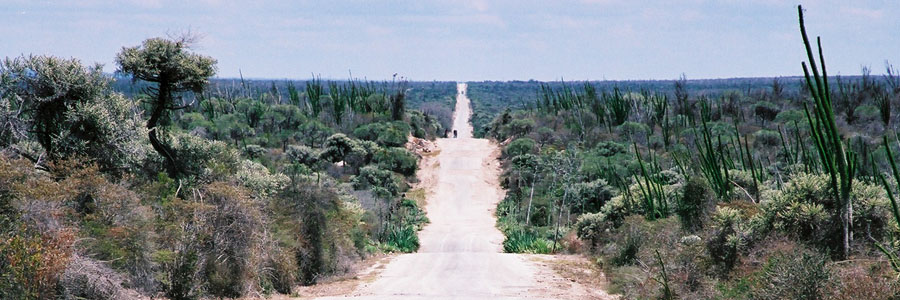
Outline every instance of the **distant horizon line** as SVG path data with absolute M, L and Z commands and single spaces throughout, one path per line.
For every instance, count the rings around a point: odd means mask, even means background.
M 590 79 L 566 80 L 561 78 L 553 80 L 523 79 L 493 79 L 471 80 L 445 80 L 441 79 L 421 80 L 415 80 L 405 79 L 409 82 L 455 82 L 459 83 L 476 82 L 663 82 L 676 81 L 681 79 Z M 315 79 L 329 81 L 344 81 L 355 80 L 373 82 L 381 82 L 400 81 L 402 80 L 380 79 L 370 79 L 365 77 L 345 78 L 328 78 L 324 77 L 314 78 L 289 78 L 283 77 L 279 78 L 269 77 L 232 77 L 211 77 L 211 79 L 218 80 L 234 80 L 238 81 L 242 80 L 257 81 L 309 81 Z M 786 76 L 756 76 L 734 77 L 700 78 L 686 78 L 687 82 L 696 81 L 737 80 L 787 79 L 804 79 L 804 75 L 788 75 Z M 839 74 L 827 76 L 830 78 L 847 77 L 855 78 L 864 76 L 861 74 L 852 74 L 848 75 Z M 126 79 L 129 77 L 120 75 L 115 72 L 103 72 L 114 78 L 119 78 Z M 887 74 L 871 74 L 870 76 L 881 78 Z
M 681 79 L 590 79 L 566 80 L 562 79 L 550 80 L 526 79 L 494 79 L 472 80 L 445 80 L 441 79 L 423 80 L 411 80 L 407 79 L 406 81 L 413 82 L 459 82 L 463 83 L 468 82 L 657 82 L 677 81 Z M 787 76 L 764 76 L 732 77 L 704 78 L 686 78 L 687 81 L 736 80 L 769 79 L 804 79 L 804 75 L 791 75 Z M 314 78 L 277 78 L 255 77 L 212 77 L 212 79 L 219 80 L 234 80 L 273 81 L 308 81 Z M 389 79 L 352 78 L 325 78 L 323 77 L 314 79 L 330 81 L 342 81 L 357 80 L 375 82 L 389 82 L 393 80 Z M 840 74 L 836 75 L 829 75 L 828 78 L 849 77 L 862 77 L 862 74 L 855 74 L 847 75 Z M 882 77 L 886 74 L 874 75 L 873 73 L 872 77 Z

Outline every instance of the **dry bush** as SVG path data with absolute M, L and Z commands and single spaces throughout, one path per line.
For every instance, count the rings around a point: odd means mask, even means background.
M 57 184 L 45 173 L 38 174 L 33 165 L 23 160 L 10 159 L 4 156 L 0 158 L 0 297 L 4 299 L 29 298 L 48 298 L 54 295 L 59 278 L 68 263 L 75 238 L 75 230 L 65 225 L 62 219 L 66 211 L 62 201 L 70 193 L 69 186 Z
M 569 231 L 563 238 L 562 244 L 566 246 L 565 247 L 567 253 L 582 253 L 586 247 L 583 241 L 579 239 L 575 231 Z
M 71 247 L 74 240 L 74 233 L 67 229 L 40 234 L 23 224 L 0 229 L 0 274 L 0 299 L 43 299 L 52 298 L 56 293 L 58 282 L 69 261 L 71 253 Z
M 336 193 L 344 188 L 329 181 L 316 183 L 315 179 L 294 178 L 292 184 L 277 197 L 273 199 L 272 208 L 275 220 L 272 230 L 279 247 L 286 249 L 292 253 L 298 269 L 296 280 L 302 284 L 313 284 L 324 276 L 343 273 L 351 269 L 353 262 L 358 261 L 366 244 L 367 229 L 363 227 L 362 217 L 365 211 L 355 202 L 353 195 Z
M 157 284 L 154 274 L 155 265 L 151 259 L 151 252 L 156 247 L 153 243 L 155 237 L 152 222 L 154 215 L 150 207 L 141 204 L 140 197 L 121 183 L 113 183 L 104 176 L 96 165 L 83 165 L 74 160 L 54 165 L 57 174 L 65 174 L 66 178 L 59 182 L 61 186 L 69 186 L 71 193 L 65 206 L 75 208 L 73 217 L 81 229 L 81 236 L 86 237 L 78 244 L 77 251 L 97 260 L 109 261 L 109 265 L 117 271 L 125 272 L 130 276 L 124 277 L 126 285 L 146 293 L 151 293 L 156 290 Z
M 146 299 L 135 291 L 124 288 L 123 284 L 126 280 L 124 277 L 108 267 L 104 264 L 95 260 L 76 255 L 65 270 L 60 281 L 60 295 L 57 296 L 62 299 L 95 299 L 99 300 L 108 299 Z
M 610 241 L 598 250 L 609 264 L 604 266 L 604 270 L 608 275 L 613 286 L 611 292 L 620 293 L 627 299 L 645 299 L 658 297 L 662 285 L 656 281 L 659 275 L 659 266 L 655 254 L 658 249 L 666 263 L 666 270 L 671 274 L 680 274 L 686 272 L 685 265 L 673 263 L 680 250 L 674 246 L 679 245 L 681 238 L 680 226 L 675 218 L 660 219 L 653 221 L 648 221 L 642 216 L 633 215 L 626 217 L 623 224 L 611 234 Z
M 824 299 L 839 300 L 882 299 L 896 299 L 900 298 L 900 285 L 885 262 L 852 262 L 847 264 L 837 264 L 833 265 L 835 279 Z
M 825 295 L 832 278 L 831 270 L 825 264 L 826 256 L 803 249 L 799 251 L 783 252 L 776 252 L 766 258 L 766 262 L 757 275 L 756 283 L 749 295 L 754 299 L 822 299 Z
M 54 260 L 60 273 L 67 266 L 64 257 L 77 253 L 108 262 L 113 268 L 128 275 L 122 277 L 126 285 L 148 293 L 155 291 L 157 286 L 150 254 L 153 248 L 152 212 L 150 208 L 142 205 L 137 195 L 122 184 L 109 181 L 96 165 L 83 163 L 76 159 L 56 161 L 48 166 L 52 173 L 36 170 L 34 165 L 23 160 L 12 160 L 4 158 L 0 166 L 0 187 L 9 198 L 9 204 L 17 211 L 15 219 L 20 220 L 24 226 L 16 234 L 27 234 L 28 230 L 44 232 L 41 247 L 31 247 L 36 251 L 48 251 L 56 248 L 54 256 L 44 252 L 42 257 Z M 78 243 L 72 244 L 77 237 Z M 69 288 L 61 284 L 62 289 Z
M 274 249 L 274 253 L 269 256 L 268 266 L 267 269 L 270 270 L 268 274 L 268 280 L 274 290 L 283 294 L 292 294 L 294 286 L 298 281 L 297 279 L 299 271 L 296 257 L 286 249 L 278 247 Z
M 210 294 L 221 297 L 238 297 L 258 289 L 258 277 L 266 250 L 261 248 L 265 243 L 266 222 L 261 211 L 261 205 L 250 197 L 246 190 L 224 182 L 214 182 L 203 187 L 199 193 L 201 199 L 196 200 L 208 204 L 198 211 L 203 224 L 203 240 L 201 250 L 205 264 L 201 266 L 206 282 L 206 288 Z

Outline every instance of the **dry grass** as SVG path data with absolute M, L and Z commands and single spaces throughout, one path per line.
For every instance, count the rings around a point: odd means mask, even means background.
M 415 201 L 419 207 L 425 207 L 426 203 L 427 203 L 426 194 L 426 189 L 422 188 L 414 188 L 405 193 L 406 197 L 407 198 Z
M 565 286 L 563 290 L 569 290 L 574 288 L 583 287 L 587 290 L 571 294 L 585 294 L 590 295 L 588 299 L 619 299 L 620 295 L 610 295 L 606 293 L 609 283 L 605 275 L 598 265 L 582 255 L 528 255 L 528 258 L 538 264 L 549 268 L 565 281 L 563 282 L 552 282 L 556 285 L 561 285 Z
M 245 300 L 256 299 L 285 300 L 290 299 L 314 299 L 320 297 L 324 297 L 344 295 L 353 295 L 360 286 L 367 283 L 373 282 L 384 269 L 387 264 L 396 256 L 392 255 L 375 255 L 361 261 L 355 265 L 355 271 L 340 275 L 321 279 L 317 284 L 309 286 L 301 286 L 296 288 L 294 294 L 288 295 L 277 294 L 266 297 L 250 297 L 240 298 Z

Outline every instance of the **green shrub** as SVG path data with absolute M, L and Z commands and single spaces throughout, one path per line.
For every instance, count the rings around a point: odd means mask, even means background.
M 334 134 L 335 130 L 316 120 L 311 120 L 300 126 L 294 135 L 294 139 L 305 144 L 306 146 L 313 147 L 323 147 L 323 145 L 326 141 L 326 139 Z
M 337 133 L 330 136 L 325 140 L 324 147 L 325 148 L 320 154 L 320 158 L 326 161 L 336 163 L 344 160 L 346 156 L 350 154 L 354 150 L 353 147 L 357 144 L 354 140 L 341 133 Z
M 533 139 L 529 138 L 519 138 L 509 143 L 504 150 L 507 157 L 514 157 L 525 154 L 534 154 L 536 147 L 536 143 Z
M 171 144 L 175 151 L 177 162 L 186 174 L 203 177 L 209 179 L 216 179 L 223 178 L 235 172 L 240 162 L 238 152 L 231 148 L 223 142 L 219 141 L 212 141 L 191 134 L 175 133 L 171 137 L 172 141 Z M 162 158 L 157 156 L 161 161 Z
M 431 115 L 427 112 L 424 113 L 417 110 L 408 110 L 407 114 L 409 117 L 409 122 L 412 129 L 413 136 L 420 138 L 428 138 L 438 136 L 443 134 L 443 126 L 438 118 Z
M 829 189 L 830 179 L 825 175 L 797 174 L 785 185 L 780 192 L 771 192 L 761 207 L 762 216 L 766 220 L 765 224 L 776 230 L 783 232 L 795 237 L 802 238 L 817 245 L 825 246 L 839 243 L 837 234 L 840 226 L 828 213 L 838 210 L 838 205 Z
M 830 178 L 826 175 L 801 174 L 793 176 L 780 190 L 764 191 L 760 217 L 765 229 L 779 231 L 823 249 L 839 249 L 841 242 L 841 225 L 837 213 L 839 207 L 830 188 Z M 854 208 L 853 213 L 854 224 L 853 233 L 860 236 L 871 234 L 880 235 L 884 233 L 889 219 L 889 203 L 883 191 L 878 191 L 879 187 L 861 180 L 855 180 L 850 191 L 850 198 Z
M 503 243 L 504 252 L 511 253 L 522 253 L 545 254 L 551 253 L 552 249 L 552 241 L 545 238 L 540 237 L 536 232 L 531 229 L 526 229 L 521 227 L 517 227 L 506 230 L 506 238 Z
M 732 138 L 735 133 L 735 128 L 733 124 L 726 122 L 720 121 L 708 122 L 708 127 L 712 135 L 711 138 L 716 142 L 717 137 L 720 136 L 722 137 L 723 143 L 727 141 Z
M 765 149 L 773 147 L 781 146 L 781 138 L 778 132 L 770 130 L 765 129 L 761 129 L 753 134 L 754 137 L 753 146 Z
M 400 186 L 397 181 L 393 172 L 381 169 L 375 166 L 368 166 L 361 168 L 359 175 L 355 176 L 352 181 L 355 189 L 369 189 L 375 187 L 382 188 L 392 196 L 398 196 L 400 192 Z
M 385 239 L 385 243 L 389 250 L 399 251 L 400 252 L 409 253 L 417 251 L 420 245 L 417 233 L 416 227 L 407 225 L 409 226 L 396 227 L 389 229 Z
M 604 147 L 598 147 L 591 150 L 582 152 L 580 157 L 582 161 L 580 171 L 587 180 L 604 179 L 608 182 L 615 182 L 620 178 L 629 178 L 639 170 L 639 165 L 634 156 L 619 148 L 621 144 L 610 142 Z
M 759 187 L 757 186 L 758 182 L 754 180 L 753 175 L 751 171 L 739 170 L 732 169 L 728 171 L 729 179 L 735 184 L 742 189 L 746 190 L 746 193 L 742 192 L 739 192 L 737 198 L 746 198 L 746 194 L 748 193 L 751 195 L 757 195 Z M 750 198 L 745 200 L 750 201 Z M 731 197 L 735 197 L 734 195 Z
M 289 145 L 286 154 L 292 163 L 297 164 L 302 164 L 311 167 L 315 167 L 319 163 L 319 159 L 320 153 L 314 149 L 306 146 L 300 145 Z
M 414 176 L 417 169 L 417 159 L 415 155 L 403 148 L 384 148 L 376 151 L 373 160 L 380 168 L 396 172 L 406 176 Z
M 634 213 L 624 196 L 621 194 L 612 198 L 601 208 L 600 212 L 608 223 L 609 221 L 611 227 L 615 228 L 621 225 L 624 221 L 626 217 Z
M 22 140 L 34 141 L 43 148 L 42 159 L 54 162 L 82 156 L 89 156 L 106 170 L 134 170 L 148 152 L 148 148 L 140 138 L 147 135 L 133 102 L 110 90 L 108 78 L 100 65 L 85 66 L 77 59 L 64 59 L 51 56 L 30 55 L 4 59 L 0 64 L 0 94 L 3 98 L 0 102 L 0 113 L 4 122 L 0 132 L 0 142 L 5 147 Z
M 806 122 L 806 116 L 803 110 L 786 110 L 778 113 L 774 121 L 787 125 L 792 125 L 795 121 L 800 125 L 804 125 Z
M 581 182 L 573 185 L 573 202 L 579 204 L 574 211 L 583 212 L 596 212 L 600 210 L 603 205 L 613 197 L 613 188 L 607 184 L 605 180 L 601 179 L 597 179 L 589 182 Z
M 503 127 L 503 131 L 505 132 L 507 137 L 521 137 L 526 135 L 530 133 L 534 128 L 536 126 L 535 121 L 529 118 L 524 118 L 520 119 L 515 119 L 511 121 Z
M 862 123 L 866 123 L 875 121 L 880 120 L 880 111 L 878 107 L 871 105 L 861 105 L 852 109 L 854 109 L 853 113 L 856 118 L 855 122 Z
M 760 272 L 758 284 L 751 293 L 751 299 L 805 299 L 812 300 L 825 298 L 825 293 L 832 277 L 831 272 L 825 264 L 825 257 L 808 251 L 794 251 L 777 253 L 768 258 Z
M 362 167 L 372 162 L 374 155 L 381 149 L 375 142 L 363 140 L 353 140 L 351 144 L 351 151 L 345 155 L 344 160 L 347 166 L 351 168 L 351 170 L 358 170 Z
M 277 193 L 289 184 L 290 180 L 286 175 L 279 173 L 272 174 L 264 165 L 250 160 L 244 160 L 241 164 L 234 176 L 241 184 L 259 198 L 266 198 Z
M 254 159 L 258 158 L 265 154 L 267 151 L 266 149 L 258 145 L 253 144 L 249 144 L 243 147 L 243 153 L 247 158 Z
M 353 131 L 353 135 L 361 139 L 375 142 L 384 147 L 399 147 L 404 145 L 407 141 L 407 137 L 410 133 L 411 129 L 409 125 L 404 122 L 396 121 L 394 122 L 384 122 L 367 124 L 360 126 Z
M 555 141 L 554 134 L 555 134 L 553 130 L 547 127 L 542 127 L 537 130 L 537 140 L 541 146 L 552 143 Z
M 771 121 L 775 119 L 780 112 L 780 109 L 774 104 L 770 102 L 766 101 L 759 101 L 754 106 L 754 114 L 758 117 L 762 119 L 767 121 Z
M 595 144 L 594 150 L 598 156 L 609 157 L 619 154 L 627 154 L 629 149 L 626 145 L 612 141 L 603 141 Z
M 693 232 L 699 230 L 703 227 L 703 218 L 705 210 L 712 197 L 711 191 L 705 180 L 699 177 L 692 177 L 685 183 L 683 193 L 676 206 L 676 212 L 681 222 L 683 229 Z
M 712 217 L 712 232 L 710 237 L 707 242 L 707 250 L 718 274 L 723 277 L 731 272 L 738 260 L 740 252 L 747 246 L 748 240 L 748 235 L 744 217 L 740 211 L 731 207 L 719 206 Z
M 642 136 L 647 135 L 650 130 L 648 126 L 642 123 L 627 121 L 621 124 L 617 129 L 621 136 L 629 137 Z
M 604 215 L 600 213 L 587 213 L 580 216 L 575 224 L 576 234 L 578 238 L 588 243 L 589 247 L 593 247 L 599 243 L 600 238 L 604 231 L 609 229 L 609 224 L 606 220 Z

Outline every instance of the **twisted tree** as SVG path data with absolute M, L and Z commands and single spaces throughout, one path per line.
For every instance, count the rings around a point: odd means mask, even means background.
M 153 38 L 145 40 L 140 46 L 130 47 L 123 47 L 122 51 L 116 56 L 116 62 L 119 66 L 118 72 L 131 75 L 134 81 L 140 80 L 155 83 L 155 87 L 148 88 L 148 93 L 154 99 L 151 103 L 151 114 L 147 124 L 149 139 L 154 150 L 166 159 L 168 173 L 175 178 L 185 172 L 178 162 L 175 150 L 160 139 L 159 130 L 160 125 L 165 126 L 169 123 L 168 111 L 186 108 L 185 104 L 177 107 L 174 100 L 177 94 L 184 92 L 201 92 L 208 83 L 208 79 L 216 73 L 216 60 L 210 57 L 189 52 L 190 46 L 195 40 L 192 36 L 184 36 L 173 40 L 162 38 Z

